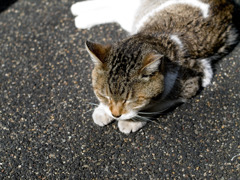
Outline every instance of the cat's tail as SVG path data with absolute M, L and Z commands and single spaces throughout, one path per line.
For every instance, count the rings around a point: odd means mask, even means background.
M 226 39 L 223 45 L 219 48 L 217 52 L 210 60 L 215 60 L 220 58 L 228 54 L 240 40 L 239 38 L 240 20 L 239 22 L 240 16 L 240 10 L 239 5 L 238 5 L 231 0 L 225 1 L 227 0 L 212 0 L 210 3 L 212 8 L 211 12 L 213 15 L 214 13 L 213 18 L 219 18 L 223 20 L 225 20 L 230 24 L 227 26 L 226 33 Z

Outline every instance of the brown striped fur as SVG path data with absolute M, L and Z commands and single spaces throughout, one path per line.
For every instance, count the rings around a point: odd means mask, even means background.
M 157 13 L 145 23 L 143 27 L 135 34 L 115 44 L 108 46 L 87 42 L 86 46 L 95 63 L 95 67 L 92 74 L 93 86 L 94 91 L 100 102 L 109 107 L 113 117 L 117 118 L 134 110 L 139 112 L 148 110 L 152 112 L 151 108 L 155 110 L 154 105 L 161 107 L 159 111 L 163 109 L 161 102 L 167 102 L 166 107 L 171 106 L 174 100 L 184 100 L 192 97 L 196 95 L 202 85 L 204 77 L 205 69 L 201 60 L 206 58 L 210 61 L 217 59 L 228 53 L 232 46 L 236 43 L 237 35 L 232 19 L 233 9 L 233 5 L 225 0 L 202 0 L 210 5 L 208 17 L 204 18 L 199 8 L 184 4 L 172 5 Z M 143 5 L 136 19 L 136 21 L 145 13 L 151 10 L 151 6 L 147 9 L 143 9 Z M 172 35 L 176 35 L 182 42 L 182 47 L 173 40 Z M 148 0 L 143 3 L 150 3 Z

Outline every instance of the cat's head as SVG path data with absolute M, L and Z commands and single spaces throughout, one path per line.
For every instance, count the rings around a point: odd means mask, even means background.
M 136 116 L 138 112 L 148 105 L 151 99 L 162 93 L 164 80 L 163 73 L 163 56 L 152 49 L 152 47 L 136 42 L 133 40 L 126 40 L 115 45 L 103 45 L 86 41 L 86 48 L 92 59 L 95 66 L 92 72 L 92 82 L 94 91 L 99 101 L 103 104 L 108 115 L 115 119 L 122 120 L 130 119 Z

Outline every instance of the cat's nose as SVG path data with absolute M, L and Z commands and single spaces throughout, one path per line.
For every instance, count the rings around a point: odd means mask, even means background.
M 115 118 L 117 118 L 121 117 L 121 114 L 113 114 L 111 115 Z
M 122 115 L 123 107 L 122 103 L 120 102 L 114 103 L 116 102 L 112 102 L 112 103 L 109 108 L 112 114 L 113 118 L 118 118 Z

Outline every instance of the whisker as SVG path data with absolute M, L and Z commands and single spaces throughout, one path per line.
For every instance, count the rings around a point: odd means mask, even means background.
M 158 115 L 159 113 L 159 115 L 163 113 L 164 112 L 169 109 L 169 108 L 170 107 L 166 108 L 160 111 L 148 112 L 141 111 L 137 113 L 140 115 L 142 114 L 143 115 Z
M 91 109 L 89 110 L 83 113 L 86 114 L 94 110 L 95 109 Z
M 90 112 L 94 111 L 94 108 L 92 108 L 87 111 L 83 113 L 86 114 Z M 95 106 L 98 106 L 98 104 L 93 103 L 89 102 L 87 103 L 85 104 L 87 104 Z
M 138 119 L 134 117 L 135 118 L 131 118 L 131 120 L 135 121 L 133 122 L 138 122 L 140 120 Z
M 149 122 L 149 120 L 143 119 L 137 118 L 139 117 L 135 117 L 131 119 L 135 122 L 143 121 L 146 122 Z
M 152 122 L 158 124 L 159 124 L 159 123 L 149 118 L 137 115 L 136 117 L 135 115 L 135 119 L 139 121 L 139 120 L 144 121 Z
M 94 103 L 88 102 L 90 103 L 86 103 L 88 104 L 96 106 L 97 106 L 99 105 Z
M 149 121 L 150 119 L 149 118 L 137 115 L 136 117 L 142 120 Z
M 156 115 L 161 113 L 163 112 L 138 112 L 139 115 Z

